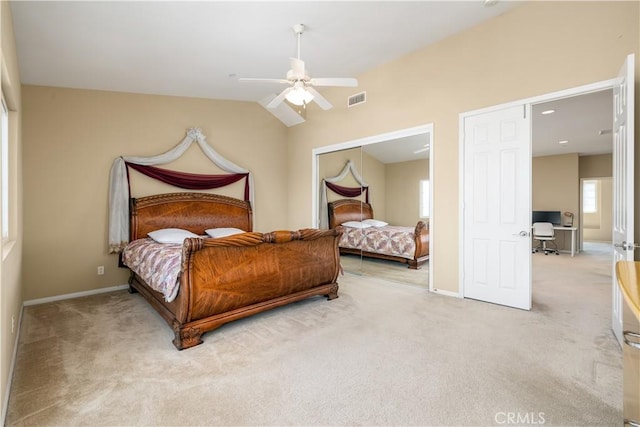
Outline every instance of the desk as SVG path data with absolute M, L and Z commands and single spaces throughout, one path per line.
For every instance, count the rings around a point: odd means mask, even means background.
M 571 254 L 572 258 L 574 256 L 576 252 L 577 241 L 576 230 L 577 232 L 577 227 L 557 226 L 553 226 L 554 230 L 558 230 L 569 231 L 571 232 Z

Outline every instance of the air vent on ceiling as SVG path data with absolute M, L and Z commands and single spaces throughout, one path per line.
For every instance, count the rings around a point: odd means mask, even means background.
M 366 92 L 362 92 L 351 96 L 349 96 L 348 101 L 348 107 L 351 107 L 366 102 Z

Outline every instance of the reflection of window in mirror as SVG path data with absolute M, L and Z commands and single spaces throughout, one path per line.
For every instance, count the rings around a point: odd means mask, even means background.
M 429 212 L 430 208 L 429 203 L 429 180 L 420 180 L 420 184 L 419 188 L 420 188 L 419 194 L 420 200 L 420 210 L 419 215 L 421 219 L 429 218 Z

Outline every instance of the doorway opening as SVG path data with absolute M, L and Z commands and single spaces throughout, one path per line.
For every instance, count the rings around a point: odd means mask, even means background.
M 613 90 L 609 89 L 584 93 L 532 105 L 532 211 L 545 211 L 560 212 L 560 220 L 555 235 L 555 243 L 561 252 L 573 255 L 583 250 L 584 239 L 611 242 L 611 212 L 612 206 L 611 181 L 613 166 L 612 114 Z M 609 181 L 600 182 L 594 180 L 608 177 Z M 585 203 L 590 203 L 587 207 L 590 212 L 584 212 Z M 587 183 L 585 194 L 583 182 Z
M 532 209 L 560 211 L 563 218 L 579 219 L 579 154 L 565 153 L 558 158 L 562 160 L 569 159 L 573 184 L 567 182 L 567 178 L 563 176 L 566 166 L 563 162 L 550 162 L 540 175 L 540 182 L 549 181 L 550 196 L 544 198 L 533 198 L 531 182 L 537 180 L 532 171 L 538 158 L 553 154 L 550 150 L 566 145 L 563 139 L 548 138 L 547 145 L 537 148 L 531 143 L 535 130 L 521 132 L 525 137 L 515 135 L 517 129 L 536 126 L 537 117 L 554 116 L 545 112 L 553 109 L 548 106 L 554 102 L 561 106 L 571 102 L 572 98 L 605 92 L 610 93 L 617 80 L 605 81 L 461 114 L 460 120 L 462 132 L 460 138 L 461 167 L 460 171 L 461 199 L 466 201 L 460 205 L 460 248 L 460 287 L 462 296 L 530 310 L 532 293 L 532 283 L 530 238 Z M 526 193 L 521 184 L 527 183 L 529 202 L 516 199 L 517 193 L 504 193 L 500 195 L 499 202 L 506 196 L 513 195 L 509 202 L 498 209 L 498 214 L 489 218 L 499 217 L 502 222 L 504 214 L 518 211 L 518 218 L 512 217 L 512 229 L 506 230 L 504 235 L 498 235 L 495 228 L 487 231 L 484 236 L 474 234 L 475 221 L 481 223 L 483 217 L 470 209 L 479 198 L 473 198 L 474 187 L 485 172 L 488 178 L 495 167 L 483 168 L 481 159 L 489 157 L 484 153 L 475 154 L 471 151 L 481 145 L 483 135 L 498 132 L 508 143 L 510 138 L 524 138 L 513 147 L 529 144 L 529 151 L 517 152 L 511 160 L 512 164 L 523 156 L 529 155 L 528 177 L 515 177 L 521 181 L 517 191 Z M 486 257 L 488 262 L 477 261 L 473 247 L 482 252 L 478 247 L 483 242 L 493 248 L 492 240 L 497 240 L 495 252 L 511 255 L 506 265 L 488 266 L 492 258 Z M 573 186 L 569 205 L 565 206 L 566 198 L 554 196 L 553 191 L 564 185 Z M 563 236 L 559 242 L 563 249 L 571 247 L 572 237 Z M 484 280 L 483 272 L 497 272 L 497 280 Z M 607 107 L 609 122 L 613 103 L 609 103 Z M 515 173 L 519 169 L 526 169 L 521 166 L 508 169 Z M 509 182 L 505 182 L 506 187 L 498 185 L 491 188 L 509 188 Z M 516 153 L 510 148 L 506 151 L 496 150 L 503 153 Z M 465 123 L 474 123 L 469 129 Z M 612 129 L 610 125 L 600 130 Z M 491 123 L 497 123 L 493 131 Z M 526 206 L 527 212 L 521 212 Z M 513 256 L 514 252 L 522 256 Z M 477 278 L 475 272 L 481 274 Z M 479 169 L 472 169 L 477 165 Z
M 519 163 L 519 167 L 527 172 L 516 175 L 510 172 L 517 169 L 515 160 L 520 160 L 528 148 L 531 153 L 531 138 L 524 138 L 531 124 L 531 119 L 527 117 L 532 105 L 589 93 L 613 89 L 612 116 L 613 154 L 612 171 L 614 188 L 613 193 L 612 247 L 613 263 L 633 260 L 635 207 L 634 174 L 635 163 L 634 148 L 634 107 L 635 55 L 631 54 L 626 57 L 617 77 L 610 80 L 485 109 L 460 115 L 462 132 L 460 138 L 461 161 L 466 166 L 460 170 L 462 184 L 460 191 L 463 202 L 460 207 L 460 229 L 461 241 L 460 286 L 463 296 L 473 298 L 475 292 L 480 300 L 520 308 L 530 309 L 532 292 L 531 258 L 524 255 L 527 250 L 522 238 L 530 236 L 531 214 L 528 222 L 523 220 L 525 216 L 522 210 L 531 208 L 531 203 L 524 203 L 519 208 L 515 202 L 513 187 L 521 193 L 528 190 L 529 202 L 531 198 L 531 165 Z M 491 230 L 495 231 L 493 236 L 482 230 L 482 216 L 465 215 L 465 210 L 476 211 L 475 200 L 481 200 L 480 207 L 489 203 L 478 197 L 473 185 L 476 174 L 482 178 L 491 177 L 485 162 L 479 161 L 476 168 L 475 157 L 479 153 L 487 159 L 501 155 L 501 144 L 507 141 L 518 149 L 497 162 L 499 173 L 493 175 L 501 194 L 506 195 L 506 205 L 499 196 L 493 201 L 498 211 L 510 213 L 510 221 L 504 222 L 502 216 Z M 610 263 L 607 269 L 611 272 L 612 320 L 612 329 L 619 343 L 622 336 L 622 294 L 618 287 L 614 269 Z M 500 245 L 501 252 L 489 262 L 475 261 L 475 247 L 479 240 L 486 247 Z M 496 184 L 484 178 L 479 193 L 488 194 L 486 183 Z M 484 280 L 491 268 L 499 273 L 489 281 Z M 512 176 L 521 180 L 516 186 L 504 178 Z M 517 119 L 517 111 L 524 112 L 524 118 Z M 480 152 L 484 142 L 487 147 L 486 152 Z M 506 235 L 511 226 L 511 239 Z M 465 173 L 474 179 L 465 179 Z M 468 165 L 472 169 L 470 173 L 466 171 Z M 495 133 L 489 138 L 489 130 Z M 467 130 L 467 120 L 471 124 Z
M 531 191 L 532 211 L 560 211 L 560 223 L 555 229 L 555 243 L 560 252 L 558 257 L 545 256 L 541 253 L 532 253 L 532 310 L 541 310 L 550 307 L 554 310 L 574 311 L 589 307 L 584 316 L 585 322 L 592 322 L 592 327 L 606 330 L 609 325 L 601 322 L 611 311 L 610 303 L 612 262 L 612 194 L 613 148 L 612 125 L 613 88 L 607 88 L 538 103 L 532 105 L 532 186 Z M 580 294 L 580 304 L 570 301 Z

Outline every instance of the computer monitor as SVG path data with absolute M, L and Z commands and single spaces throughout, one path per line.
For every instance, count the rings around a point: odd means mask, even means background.
M 551 223 L 556 226 L 561 226 L 561 211 L 532 211 L 532 223 L 541 222 L 547 222 Z

